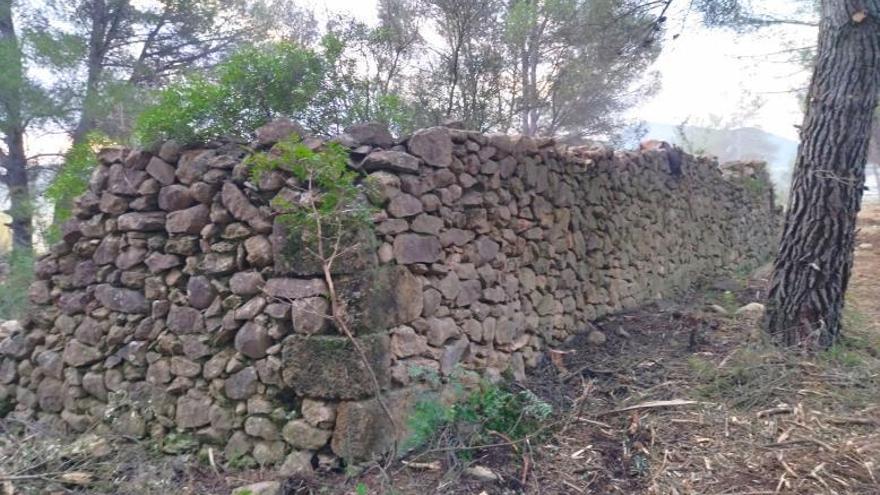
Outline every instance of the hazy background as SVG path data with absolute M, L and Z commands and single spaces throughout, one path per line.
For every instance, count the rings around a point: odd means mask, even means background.
M 803 56 L 809 54 L 816 41 L 817 27 L 787 23 L 744 32 L 706 27 L 699 13 L 690 10 L 691 1 L 675 0 L 667 13 L 662 51 L 645 75 L 645 81 L 656 80 L 658 90 L 653 94 L 645 97 L 623 114 L 638 132 L 622 142 L 624 146 L 635 147 L 641 137 L 659 139 L 676 143 L 690 152 L 715 155 L 722 161 L 745 159 L 767 160 L 776 189 L 785 197 L 798 144 L 798 126 L 803 118 L 801 103 L 811 74 Z M 345 13 L 370 24 L 378 23 L 376 0 L 302 0 L 295 2 L 312 11 L 320 25 L 337 13 Z M 46 128 L 44 132 L 29 132 L 26 137 L 29 154 L 63 152 L 70 142 L 66 133 Z M 816 21 L 796 8 L 804 6 L 804 1 L 775 0 L 771 2 L 758 2 L 761 15 L 776 18 Z M 429 28 L 424 34 L 427 44 L 443 42 Z M 52 177 L 48 175 L 37 177 L 37 191 Z M 38 197 L 37 211 L 46 212 L 51 208 Z M 875 188 L 870 187 L 867 198 L 878 197 Z M 869 170 L 868 185 L 873 186 L 876 180 Z M 0 247 L 6 242 L 4 232 L 0 232 Z M 7 207 L 5 198 L 0 198 L 0 210 Z
M 660 87 L 658 92 L 626 113 L 635 122 L 644 121 L 649 137 L 683 144 L 681 134 L 683 130 L 693 149 L 718 156 L 721 161 L 741 159 L 763 159 L 767 161 L 777 190 L 787 190 L 799 139 L 797 127 L 803 119 L 802 98 L 809 81 L 810 71 L 800 59 L 801 49 L 815 44 L 818 29 L 810 26 L 782 25 L 744 33 L 704 27 L 697 13 L 688 11 L 688 2 L 674 2 L 668 14 L 666 39 L 661 53 L 651 69 L 659 73 Z M 331 12 L 346 12 L 361 19 L 376 22 L 376 0 L 314 0 L 305 3 L 324 16 Z M 761 7 L 766 14 L 781 18 L 803 15 L 795 11 L 796 3 L 785 0 L 774 0 Z M 867 194 L 876 194 L 873 189 Z

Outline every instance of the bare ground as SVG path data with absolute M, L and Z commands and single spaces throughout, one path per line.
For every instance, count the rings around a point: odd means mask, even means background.
M 685 297 L 680 305 L 660 304 L 598 322 L 609 341 L 598 347 L 578 337 L 545 362 L 523 386 L 554 406 L 553 419 L 523 441 L 511 442 L 499 437 L 491 445 L 460 451 L 441 435 L 427 447 L 388 467 L 370 466 L 359 474 L 335 472 L 308 479 L 284 480 L 286 494 L 578 494 L 880 494 L 880 256 L 880 205 L 871 205 L 863 210 L 855 270 L 847 300 L 846 338 L 840 346 L 816 356 L 785 355 L 762 341 L 753 316 L 730 314 L 738 306 L 761 299 L 766 282 L 758 273 L 746 280 L 720 280 Z M 128 443 L 100 462 L 89 461 L 58 467 L 34 466 L 39 460 L 28 461 L 21 452 L 40 451 L 39 442 L 54 440 L 31 430 L 24 439 L 0 441 L 0 471 L 30 478 L 6 480 L 0 487 L 11 493 L 132 493 L 227 494 L 231 488 L 270 477 L 272 473 L 259 471 L 225 471 L 188 458 L 170 458 L 151 453 L 142 445 Z M 91 472 L 91 483 L 85 487 L 60 482 L 61 472 Z M 473 466 L 485 467 L 497 480 L 481 481 L 464 471 Z M 711 308 L 712 304 L 728 309 L 728 315 Z

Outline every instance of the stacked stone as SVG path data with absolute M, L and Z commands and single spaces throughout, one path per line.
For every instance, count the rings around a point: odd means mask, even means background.
M 485 134 L 443 127 L 428 128 L 398 142 L 379 124 L 353 126 L 335 140 L 349 148 L 352 167 L 362 173 L 365 198 L 377 207 L 374 232 L 353 233 L 359 247 L 338 264 L 334 279 L 349 308 L 360 348 L 366 351 L 367 365 L 328 317 L 327 288 L 318 264 L 271 207 L 273 198 L 297 199 L 298 182 L 282 169 L 264 173 L 257 184 L 249 183 L 245 148 L 237 142 L 184 150 L 170 141 L 156 151 L 104 150 L 87 192 L 78 200 L 74 220 L 63 226 L 63 241 L 38 262 L 30 296 L 35 306 L 29 322 L 0 343 L 0 398 L 16 404 L 13 414 L 80 431 L 113 416 L 112 427 L 130 436 L 161 439 L 173 433 L 191 433 L 199 442 L 221 444 L 228 460 L 246 456 L 291 473 L 337 462 L 338 456 L 354 462 L 387 450 L 403 433 L 406 411 L 432 375 L 444 377 L 465 368 L 495 379 L 507 370 L 520 379 L 546 348 L 588 327 L 589 320 L 676 293 L 717 270 L 759 261 L 771 254 L 780 216 L 770 200 L 749 184 L 762 169 L 754 163 L 747 174 L 724 172 L 710 160 L 684 156 L 681 177 L 670 173 L 668 156 L 660 152 L 616 153 L 604 148 L 566 148 L 546 139 Z M 299 128 L 281 120 L 259 130 L 256 148 L 265 149 Z M 390 423 L 375 398 L 377 380 L 397 417 Z M 303 143 L 318 150 L 323 142 L 307 136 Z

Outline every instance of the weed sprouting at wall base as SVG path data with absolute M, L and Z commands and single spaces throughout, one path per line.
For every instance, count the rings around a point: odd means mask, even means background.
M 460 387 L 455 401 L 449 406 L 432 397 L 417 402 L 408 421 L 410 435 L 404 445 L 405 450 L 418 448 L 442 438 L 447 442 L 454 442 L 453 447 L 459 447 L 465 450 L 482 444 L 493 443 L 492 436 L 515 442 L 538 433 L 553 414 L 553 407 L 528 390 L 513 391 L 503 385 L 482 382 L 474 391 L 466 392 Z

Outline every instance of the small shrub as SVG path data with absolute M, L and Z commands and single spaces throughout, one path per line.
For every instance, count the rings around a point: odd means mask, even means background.
M 513 439 L 519 439 L 529 435 L 540 427 L 540 422 L 547 419 L 552 412 L 552 406 L 542 401 L 531 392 L 527 390 L 516 393 L 511 392 L 496 386 L 483 386 L 480 390 L 471 394 L 467 400 L 454 406 L 456 418 L 468 422 L 481 424 L 484 429 L 489 432 L 499 432 Z
M 735 295 L 735 294 L 730 291 L 724 291 L 719 298 L 719 305 L 725 309 L 729 314 L 733 314 L 739 308 L 739 304 Z
M 14 406 L 10 399 L 4 398 L 0 398 L 0 418 L 5 418 L 8 414 L 14 410 Z
M 699 378 L 706 381 L 716 376 L 716 368 L 711 362 L 697 356 L 688 356 L 687 362 L 692 372 Z
M 9 272 L 0 284 L 0 320 L 9 320 L 18 319 L 25 315 L 29 309 L 28 288 L 33 279 L 33 258 L 31 254 L 14 249 L 8 260 L 9 266 Z
M 414 380 L 422 380 L 430 384 L 435 387 L 439 387 L 441 383 L 440 375 L 433 369 L 420 366 L 410 366 L 408 369 L 408 376 Z
M 136 143 L 148 146 L 173 138 L 184 144 L 210 140 L 214 137 L 225 134 L 224 123 L 216 114 L 220 103 L 224 98 L 220 87 L 202 77 L 194 76 L 171 85 L 159 93 L 155 104 L 142 112 L 136 120 L 134 132 Z
M 184 433 L 170 432 L 163 440 L 162 448 L 163 452 L 170 454 L 177 454 L 194 451 L 198 448 L 199 442 L 191 435 Z
M 710 400 L 725 400 L 733 407 L 746 409 L 756 406 L 764 406 L 776 401 L 776 387 L 790 379 L 796 372 L 791 362 L 775 348 L 758 346 L 741 348 L 722 368 L 716 368 L 712 363 L 698 359 L 692 359 L 688 361 L 690 367 L 704 383 L 696 389 L 700 395 Z
M 851 305 L 847 305 L 844 309 L 842 321 L 842 334 L 836 343 L 820 355 L 830 363 L 849 368 L 853 368 L 865 365 L 866 360 L 877 357 L 880 353 L 880 338 L 874 328 L 870 317 Z
M 227 461 L 226 466 L 228 469 L 237 470 L 243 470 L 256 468 L 258 464 L 254 458 L 248 455 L 242 455 L 231 458 Z
M 857 367 L 864 364 L 863 357 L 857 350 L 852 348 L 850 343 L 845 341 L 841 341 L 822 352 L 821 357 L 830 362 L 844 367 L 851 368 Z
M 324 70 L 323 61 L 317 53 L 295 44 L 283 42 L 243 48 L 217 67 L 218 83 L 226 99 L 223 118 L 236 134 L 245 136 L 267 121 L 279 115 L 297 116 L 306 109 L 320 88 Z
M 844 307 L 842 324 L 843 328 L 843 341 L 852 347 L 862 348 L 872 353 L 880 353 L 880 332 L 877 332 L 876 326 L 870 316 L 862 312 L 851 304 L 849 304 Z
M 442 426 L 446 424 L 454 418 L 454 413 L 453 409 L 442 404 L 437 399 L 426 399 L 417 402 L 414 407 L 408 419 L 408 428 L 410 433 L 402 446 L 404 451 L 426 444 L 436 433 Z
M 90 176 L 97 164 L 97 153 L 101 148 L 114 144 L 111 140 L 100 132 L 96 131 L 88 134 L 84 141 L 73 146 L 64 155 L 64 165 L 46 189 L 45 195 L 54 205 L 54 213 L 53 224 L 49 229 L 47 236 L 50 242 L 57 242 L 59 235 L 58 227 L 71 216 L 71 209 L 75 198 L 87 190 Z
M 359 249 L 369 236 L 359 235 L 372 227 L 372 209 L 364 199 L 361 186 L 357 182 L 359 175 L 348 167 L 348 154 L 338 143 L 329 143 L 319 150 L 313 150 L 301 143 L 295 136 L 277 144 L 271 153 L 254 154 L 248 158 L 252 180 L 258 182 L 262 175 L 272 170 L 287 170 L 298 180 L 299 186 L 294 188 L 296 194 L 292 197 L 276 196 L 271 205 L 279 212 L 278 219 L 292 238 L 302 242 L 288 242 L 283 254 L 292 259 L 305 257 L 317 259 L 322 263 L 344 262 L 346 255 Z
M 450 406 L 444 405 L 434 398 L 417 402 L 408 423 L 411 433 L 404 445 L 406 450 L 426 444 L 431 439 L 439 436 L 439 432 L 446 430 L 453 431 L 456 442 L 466 452 L 468 447 L 489 443 L 500 434 L 501 438 L 515 442 L 534 434 L 541 429 L 543 422 L 549 419 L 553 411 L 551 405 L 545 402 L 528 390 L 514 392 L 493 384 L 484 383 L 477 389 L 467 394 Z

